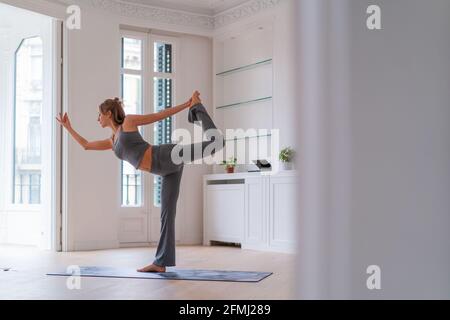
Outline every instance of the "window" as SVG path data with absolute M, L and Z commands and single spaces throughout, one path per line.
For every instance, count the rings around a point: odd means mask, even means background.
M 173 51 L 174 45 L 168 41 L 152 40 L 152 36 L 148 38 L 144 35 L 126 33 L 122 38 L 121 80 L 122 94 L 126 114 L 138 114 L 144 112 L 143 101 L 149 97 L 148 104 L 154 106 L 153 110 L 147 112 L 157 112 L 172 107 L 173 103 L 175 74 L 174 75 Z M 143 173 L 134 169 L 129 163 L 123 161 L 121 166 L 122 174 L 122 206 L 143 206 Z M 173 118 L 168 118 L 154 124 L 153 145 L 171 143 L 173 126 Z M 162 177 L 154 176 L 154 206 L 161 207 L 161 195 Z M 152 63 L 146 64 L 147 56 Z M 139 128 L 143 135 L 143 127 Z
M 142 90 L 143 86 L 143 64 L 142 60 L 143 48 L 143 40 L 125 37 L 122 40 L 122 79 L 121 83 L 122 91 L 122 97 L 126 114 L 141 114 L 143 110 L 143 94 Z M 121 167 L 122 185 L 122 206 L 142 206 L 143 180 L 142 172 L 138 171 L 128 162 L 122 161 Z M 139 129 L 143 135 L 143 127 Z
M 41 127 L 43 96 L 43 45 L 41 37 L 34 37 L 32 38 L 24 39 L 17 50 L 15 56 L 15 93 L 14 116 L 14 137 L 13 152 L 14 156 L 13 189 L 13 204 L 41 204 L 41 172 L 42 168 L 41 157 Z
M 154 52 L 154 64 L 153 73 L 154 95 L 154 104 L 155 112 L 158 112 L 164 109 L 172 107 L 173 103 L 173 89 L 174 85 L 173 74 L 173 48 L 172 44 L 158 41 L 153 42 Z M 173 118 L 168 118 L 159 122 L 154 128 L 154 143 L 155 145 L 171 143 L 173 126 Z M 161 206 L 161 196 L 162 178 L 158 176 L 154 176 L 154 206 L 159 207 Z

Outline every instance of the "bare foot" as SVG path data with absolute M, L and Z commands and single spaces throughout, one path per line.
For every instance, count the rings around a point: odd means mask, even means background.
M 166 272 L 166 268 L 161 266 L 157 266 L 157 265 L 152 264 L 150 265 L 145 267 L 137 270 L 139 272 L 154 272 L 161 273 Z

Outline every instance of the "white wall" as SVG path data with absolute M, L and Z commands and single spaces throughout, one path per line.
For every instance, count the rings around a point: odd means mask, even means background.
M 110 132 L 99 127 L 95 117 L 98 112 L 98 105 L 107 98 L 120 96 L 119 67 L 120 55 L 119 27 L 116 21 L 102 17 L 82 7 L 82 30 L 71 31 L 69 35 L 68 50 L 68 67 L 67 71 L 68 79 L 68 111 L 73 127 L 88 140 L 104 139 L 110 136 Z M 67 180 L 68 184 L 67 194 L 69 237 L 68 250 L 78 250 L 113 247 L 118 246 L 118 212 L 115 199 L 120 197 L 115 187 L 120 183 L 120 173 L 117 169 L 117 160 L 112 152 L 85 152 L 74 139 L 69 139 L 67 164 L 68 172 Z
M 212 98 L 212 43 L 211 39 L 195 36 L 184 35 L 180 40 L 180 48 L 181 56 L 178 75 L 178 79 L 179 83 L 177 93 L 178 101 L 184 101 L 185 97 L 190 96 L 196 87 L 201 92 L 202 99 L 210 114 L 213 114 Z M 182 218 L 177 221 L 183 225 L 181 237 L 183 244 L 201 244 L 203 240 L 203 191 L 202 187 L 203 179 L 203 175 L 211 173 L 211 167 L 203 165 L 187 165 L 184 169 L 180 192 L 181 206 L 186 211 L 182 213 Z M 185 112 L 178 114 L 176 119 L 177 127 L 188 128 L 192 135 L 194 135 L 194 126 L 187 121 L 187 116 Z
M 295 38 L 297 31 L 295 23 L 295 13 L 294 6 L 296 0 L 289 0 L 281 3 L 276 9 L 276 13 L 274 27 L 274 56 L 276 60 L 274 67 L 274 111 L 273 115 L 274 123 L 274 128 L 280 129 L 280 148 L 290 146 L 295 147 L 296 143 L 296 133 L 299 123 L 295 116 L 298 105 L 295 94 L 297 86 L 296 80 L 295 67 L 297 63 L 297 58 L 295 48 L 296 43 Z M 299 156 L 301 156 L 300 150 L 296 150 Z
M 450 42 L 448 37 L 450 4 L 447 0 L 417 1 L 376 1 L 382 8 L 382 31 L 369 31 L 366 27 L 366 9 L 373 1 L 349 0 L 301 0 L 299 7 L 300 80 L 301 109 L 299 115 L 303 120 L 299 134 L 305 158 L 302 163 L 301 218 L 299 229 L 300 248 L 299 265 L 301 276 L 298 282 L 300 298 L 347 298 L 370 299 L 412 298 L 449 298 L 450 240 L 450 169 L 449 125 Z M 380 265 L 382 290 L 369 291 L 366 286 L 368 265 Z

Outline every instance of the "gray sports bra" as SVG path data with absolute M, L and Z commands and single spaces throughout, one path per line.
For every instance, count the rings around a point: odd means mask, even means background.
M 120 159 L 128 162 L 132 165 L 137 169 L 138 169 L 146 151 L 149 148 L 150 144 L 145 141 L 142 137 L 139 131 L 128 132 L 124 132 L 122 127 L 116 132 L 115 142 L 113 138 L 113 150 L 116 156 Z

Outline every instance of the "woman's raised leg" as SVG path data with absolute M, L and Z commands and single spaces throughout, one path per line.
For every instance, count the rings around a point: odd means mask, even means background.
M 201 124 L 207 140 L 202 142 L 185 145 L 178 145 L 174 148 L 173 152 L 181 157 L 184 162 L 192 162 L 212 155 L 224 148 L 225 144 L 224 136 L 216 126 L 207 112 L 206 108 L 200 103 L 199 103 L 189 109 L 188 119 L 190 123 L 200 122 Z

